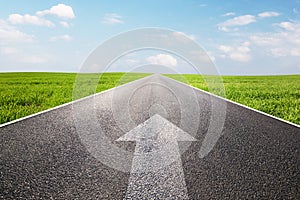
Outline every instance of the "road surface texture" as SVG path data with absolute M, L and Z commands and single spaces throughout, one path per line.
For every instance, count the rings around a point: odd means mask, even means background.
M 146 174 L 145 179 L 148 188 L 157 188 L 168 184 L 168 194 L 179 194 L 167 199 L 300 199 L 300 128 L 216 97 L 159 75 L 153 75 L 79 101 L 1 127 L 0 132 L 0 199 L 123 199 L 130 196 L 142 199 L 147 199 L 139 188 L 139 179 L 131 188 L 130 181 L 142 176 L 131 176 L 130 168 L 134 169 L 133 162 L 138 160 L 134 155 L 136 142 L 119 141 L 126 133 L 156 114 L 164 118 L 193 137 L 196 141 L 182 142 L 178 141 L 181 161 L 166 164 L 160 163 L 166 172 L 156 175 L 159 180 L 155 180 Z M 201 157 L 199 153 L 213 120 L 217 120 L 222 132 L 217 138 L 210 152 Z M 224 104 L 226 110 L 225 121 L 214 116 L 213 112 L 224 109 Z M 128 153 L 129 157 L 116 156 L 114 150 Z M 181 176 L 174 179 L 172 169 L 176 169 Z M 178 184 L 183 187 L 182 192 L 175 191 Z M 128 193 L 129 188 L 138 191 L 133 195 Z M 158 191 L 153 197 L 159 199 L 162 191 Z M 105 144 L 113 144 L 115 148 L 106 147 Z M 182 180 L 182 184 L 176 183 L 171 180 Z M 92 127 L 96 123 L 100 127 Z M 215 111 L 211 110 L 214 103 Z M 174 142 L 171 147 L 176 149 Z M 96 131 L 100 128 L 98 137 Z

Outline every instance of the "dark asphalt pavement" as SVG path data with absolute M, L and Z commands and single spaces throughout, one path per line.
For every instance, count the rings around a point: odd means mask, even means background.
M 0 128 L 0 199 L 123 199 L 126 195 L 135 144 L 131 142 L 117 142 L 116 140 L 138 125 L 157 113 L 165 118 L 198 140 L 187 144 L 179 142 L 183 170 L 189 199 L 300 199 L 300 128 L 213 96 L 162 76 L 154 75 L 127 84 L 117 88 L 71 104 L 4 126 Z M 222 133 L 209 153 L 204 158 L 199 157 L 199 152 L 205 137 L 209 131 L 216 131 L 220 129 Z M 218 114 L 222 109 L 226 109 L 226 115 Z M 212 124 L 212 119 L 219 122 Z M 225 117 L 223 123 L 221 117 Z

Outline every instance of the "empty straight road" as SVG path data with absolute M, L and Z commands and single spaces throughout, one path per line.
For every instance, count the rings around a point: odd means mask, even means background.
M 300 128 L 216 97 L 160 75 L 153 75 L 79 101 L 0 127 L 0 199 L 165 199 L 300 199 Z

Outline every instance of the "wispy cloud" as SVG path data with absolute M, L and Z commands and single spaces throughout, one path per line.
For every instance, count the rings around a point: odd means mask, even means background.
M 268 12 L 263 12 L 258 14 L 257 16 L 253 15 L 243 15 L 232 18 L 225 21 L 217 25 L 219 29 L 226 32 L 234 30 L 238 30 L 237 26 L 244 26 L 253 23 L 257 22 L 257 20 L 261 18 L 274 17 L 280 16 L 280 13 L 271 11 L 266 11 Z M 226 13 L 222 16 L 232 16 L 236 14 L 232 12 L 231 12 L 227 13 Z
M 184 41 L 187 37 L 188 38 L 192 40 L 196 40 L 197 38 L 197 36 L 192 34 L 185 34 L 187 33 L 176 31 L 178 32 L 174 32 L 173 31 L 172 36 L 176 37 L 176 39 L 181 40 L 183 39 Z
M 275 17 L 280 16 L 280 13 L 276 12 L 268 11 L 270 12 L 263 12 L 258 14 L 258 16 L 262 18 L 271 17 Z
M 21 42 L 31 42 L 34 40 L 34 36 L 33 35 L 29 35 L 25 33 L 20 31 L 14 27 L 8 24 L 3 20 L 0 19 L 0 44 L 12 43 Z
M 276 57 L 292 56 L 299 57 L 300 55 L 300 23 L 298 22 L 288 22 L 284 21 L 276 25 L 282 29 L 276 32 L 271 32 L 263 33 L 251 36 L 250 39 L 253 43 L 265 51 Z
M 64 41 L 68 42 L 72 40 L 73 39 L 72 36 L 65 34 L 66 35 L 55 36 L 51 37 L 50 40 L 50 41 L 54 42 L 59 41 Z
M 40 17 L 27 14 L 23 15 L 17 14 L 12 14 L 8 16 L 8 21 L 13 24 L 27 24 L 41 26 L 54 27 L 54 25 L 51 21 L 41 18 Z
M 256 20 L 255 16 L 251 15 L 244 15 L 236 17 L 235 17 L 231 19 L 225 21 L 225 22 L 218 24 L 219 31 L 220 30 L 225 31 L 229 31 L 230 29 L 230 27 L 242 26 L 250 24 L 256 22 Z
M 202 7 L 207 7 L 207 4 L 200 4 L 197 6 Z
M 107 24 L 122 24 L 124 23 L 122 19 L 122 16 L 119 15 L 115 13 L 108 13 L 106 14 L 105 14 L 102 20 L 102 23 Z
M 68 22 L 64 21 L 60 21 L 60 23 L 59 21 L 60 25 L 66 28 L 68 28 L 70 26 Z
M 236 14 L 233 12 L 229 12 L 222 15 L 222 16 L 226 17 L 230 16 L 234 16 Z
M 15 48 L 13 47 L 1 47 L 1 49 L 0 49 L 2 54 L 5 55 L 10 55 L 15 54 L 19 51 Z
M 282 22 L 278 24 L 278 26 L 286 30 L 291 31 L 295 30 L 295 29 L 299 28 L 297 24 L 290 22 Z

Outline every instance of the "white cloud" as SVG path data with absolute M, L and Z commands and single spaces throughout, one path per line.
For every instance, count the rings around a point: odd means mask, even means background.
M 280 43 L 280 39 L 276 37 L 271 36 L 273 35 L 263 34 L 265 35 L 254 36 L 250 36 L 250 40 L 254 42 L 255 44 L 262 45 L 275 45 Z
M 119 15 L 115 13 L 108 13 L 106 14 L 105 14 L 102 20 L 102 23 L 107 24 L 123 24 L 124 22 L 122 20 L 122 16 Z
M 68 42 L 72 40 L 73 38 L 69 35 L 65 34 L 65 35 L 58 36 L 54 36 L 50 38 L 50 41 L 54 42 L 59 41 L 64 41 Z
M 69 23 L 68 23 L 64 21 L 60 21 L 60 23 L 59 21 L 60 25 L 66 28 L 68 28 L 70 26 Z
M 278 47 L 280 48 L 274 48 L 270 49 L 270 53 L 271 52 L 273 56 L 278 57 L 294 56 L 296 57 L 300 56 L 300 48 L 296 49 L 298 48 L 286 49 L 282 48 Z
M 294 27 L 297 26 L 293 23 L 289 22 L 281 22 L 278 26 L 285 29 L 289 31 L 292 31 L 296 29 L 298 27 Z
M 236 61 L 242 62 L 246 62 L 250 60 L 251 58 L 250 54 L 249 54 L 251 50 L 250 51 L 250 47 L 249 49 L 250 44 L 249 42 L 245 42 L 238 46 L 232 46 L 220 45 L 218 49 L 222 52 L 224 53 L 221 57 L 225 58 L 229 58 Z
M 4 55 L 9 55 L 14 54 L 18 52 L 16 48 L 10 47 L 1 47 L 1 53 Z
M 258 34 L 254 36 L 251 36 L 250 39 L 253 43 L 254 44 L 258 46 L 265 51 L 276 57 L 291 56 L 295 56 L 295 57 L 299 56 L 300 52 L 300 22 L 282 22 L 277 25 L 283 29 L 277 32 L 273 32 Z
M 27 56 L 29 57 L 24 57 L 20 59 L 21 62 L 29 64 L 39 64 L 47 62 L 47 59 L 45 57 L 35 56 Z
M 54 25 L 51 21 L 47 20 L 44 19 L 39 17 L 26 14 L 25 15 L 15 14 L 10 14 L 8 18 L 8 21 L 13 24 L 28 24 L 42 26 L 53 27 Z
M 230 16 L 234 16 L 236 14 L 233 12 L 229 12 L 222 15 L 223 16 L 225 17 Z
M 226 32 L 234 30 L 239 30 L 235 27 L 239 26 L 243 26 L 256 22 L 258 18 L 253 15 L 241 15 L 243 16 L 238 16 L 227 20 L 217 25 L 219 29 Z M 257 16 L 261 18 L 271 17 L 275 17 L 280 15 L 280 13 L 270 11 L 268 12 L 263 12 L 258 14 Z M 232 12 L 231 12 L 230 12 L 223 15 L 221 16 L 232 16 L 236 14 Z M 231 28 L 234 27 L 236 28 Z
M 263 12 L 258 14 L 258 16 L 262 18 L 271 17 L 275 17 L 280 16 L 280 13 L 276 12 L 268 11 L 270 12 Z
M 298 48 L 294 48 L 290 50 L 290 55 L 293 56 L 300 56 L 300 48 L 296 49 Z
M 225 53 L 228 53 L 234 49 L 230 46 L 220 45 L 218 49 Z
M 145 60 L 148 62 L 152 64 L 154 64 L 166 66 L 171 66 L 173 67 L 177 65 L 177 61 L 173 56 L 166 54 L 159 54 L 154 56 L 150 56 Z
M 31 15 L 27 14 L 23 15 L 15 13 L 16 14 L 10 14 L 8 18 L 8 21 L 13 24 L 27 24 L 40 26 L 44 26 L 51 27 L 55 26 L 52 22 L 43 18 L 44 15 L 52 15 L 56 16 L 60 18 L 69 19 L 71 19 L 75 17 L 72 7 L 63 4 L 59 4 L 55 6 L 52 6 L 49 10 L 38 11 L 37 10 L 36 15 Z M 68 23 L 64 21 L 60 21 L 60 24 L 65 27 L 69 27 Z
M 9 25 L 3 20 L 0 19 L 0 44 L 6 43 L 17 42 L 32 42 L 35 36 L 29 35 L 18 30 L 16 28 Z
M 277 57 L 287 56 L 288 52 L 285 50 L 281 48 L 274 48 L 270 49 L 270 51 L 272 54 L 273 55 Z
M 231 19 L 225 21 L 225 22 L 218 24 L 219 31 L 220 30 L 225 31 L 229 31 L 229 27 L 242 26 L 247 25 L 256 22 L 255 16 L 251 15 L 243 15 L 241 16 L 235 17 Z
M 37 15 L 40 16 L 48 15 L 52 15 L 56 16 L 60 18 L 71 19 L 75 18 L 75 15 L 73 11 L 72 7 L 64 4 L 59 4 L 54 6 L 53 6 L 49 9 L 41 11 L 36 12 Z

